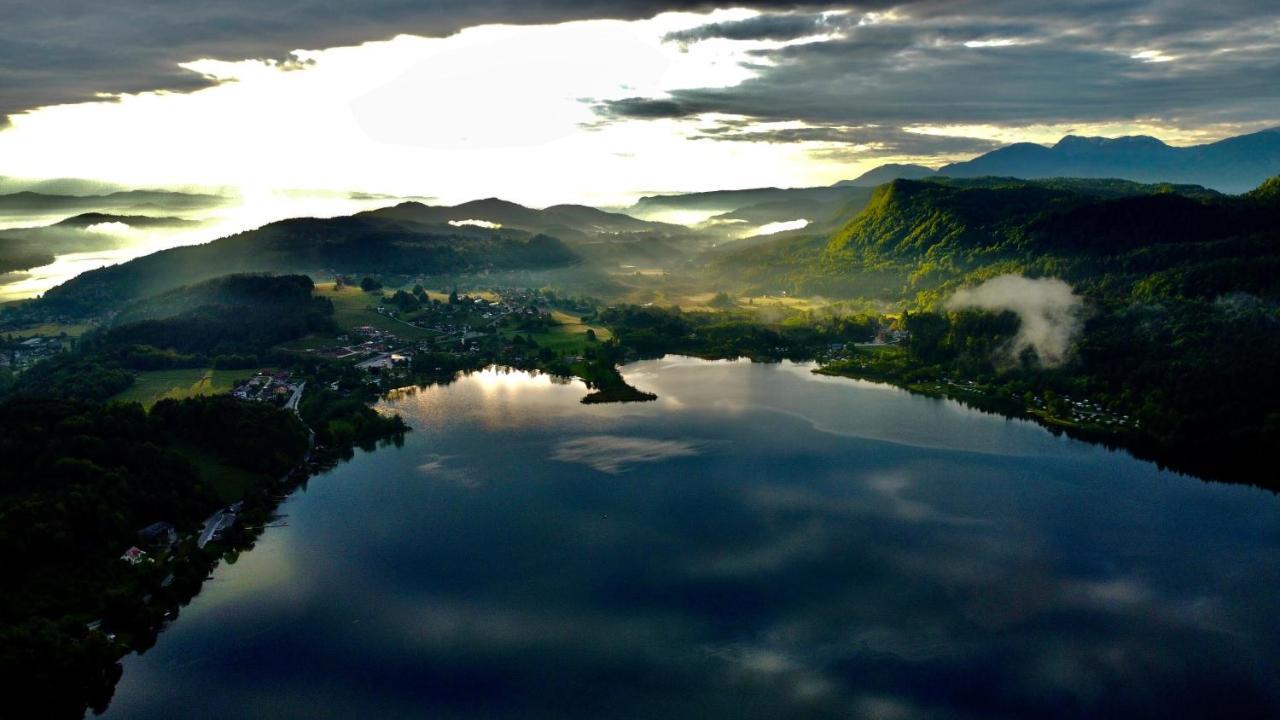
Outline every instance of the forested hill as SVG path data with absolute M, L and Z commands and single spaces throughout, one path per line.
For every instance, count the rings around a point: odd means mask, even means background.
M 558 205 L 537 209 L 496 198 L 490 198 L 449 206 L 435 206 L 409 202 L 363 213 L 359 216 L 448 227 L 495 226 L 505 231 L 513 230 L 552 236 L 560 240 L 587 265 L 612 268 L 622 265 L 654 266 L 676 261 L 694 254 L 717 238 L 680 225 L 644 220 L 583 205 Z
M 867 207 L 852 215 L 830 237 L 795 238 L 725 256 L 714 263 L 722 276 L 801 292 L 816 291 L 909 298 L 921 293 L 936 299 L 936 288 L 956 285 L 967 277 L 1013 271 L 1056 276 L 1096 285 L 1109 282 L 1129 288 L 1139 283 L 1175 282 L 1203 297 L 1229 289 L 1271 295 L 1280 281 L 1280 210 L 1276 179 L 1241 197 L 1225 196 L 1197 186 L 1144 185 L 1122 181 L 1066 180 L 1030 181 L 984 177 L 976 180 L 896 180 L 877 188 Z
M 540 269 L 566 266 L 576 262 L 578 257 L 557 238 L 515 230 L 441 226 L 368 216 L 355 216 L 329 219 L 310 218 L 286 220 L 201 245 L 166 250 L 119 265 L 87 272 L 48 292 L 39 304 L 44 310 L 69 315 L 90 315 L 174 288 L 233 273 L 318 271 L 325 270 L 352 274 L 387 272 L 414 274 L 460 273 L 493 269 Z
M 878 188 L 867 207 L 851 219 L 830 239 L 829 254 L 853 253 L 869 258 L 911 258 L 920 254 L 976 256 L 982 254 L 1043 251 L 1080 252 L 1105 252 L 1143 245 L 1201 239 L 1265 226 L 1252 198 L 1233 199 L 1196 186 L 1142 185 L 1120 181 L 1093 181 L 1073 180 L 1029 181 L 991 178 L 967 181 L 941 179 L 924 181 L 896 180 Z
M 362 216 L 409 221 L 427 224 L 441 224 L 453 222 L 481 221 L 535 233 L 547 233 L 566 239 L 564 234 L 583 235 L 598 233 L 614 234 L 651 232 L 687 234 L 688 230 L 681 226 L 643 220 L 619 213 L 613 213 L 582 205 L 558 205 L 539 210 L 496 198 L 489 198 L 451 206 L 434 206 L 410 201 L 393 207 L 365 212 Z
M 8 394 L 23 397 L 49 397 L 95 401 L 106 400 L 132 385 L 136 371 L 218 367 L 255 367 L 268 359 L 276 345 L 313 332 L 334 331 L 332 302 L 325 298 L 312 296 L 313 283 L 307 276 L 230 276 L 170 291 L 128 307 L 116 319 L 116 324 L 83 335 L 73 351 L 53 356 L 19 375 L 10 388 L 0 388 L 0 401 Z
M 832 235 L 790 238 L 727 255 L 715 262 L 722 284 L 748 293 L 760 289 L 864 298 L 907 312 L 899 317 L 911 336 L 904 352 L 857 356 L 831 371 L 914 386 L 946 387 L 957 378 L 982 389 L 983 396 L 1023 412 L 1041 412 L 1048 394 L 1086 399 L 1138 423 L 1126 442 L 1157 459 L 1196 473 L 1280 487 L 1276 474 L 1280 440 L 1280 178 L 1273 178 L 1243 196 L 1223 196 L 1194 187 L 1144 186 L 1112 181 L 898 180 L 878 188 L 870 204 Z M 1062 363 L 1044 367 L 1033 358 L 1011 358 L 1007 349 L 1020 320 L 1015 315 L 959 311 L 949 301 L 960 287 L 977 286 L 994 277 L 1017 276 L 1062 279 L 1081 300 Z M 993 300 L 993 306 L 1009 309 L 1038 301 L 1031 290 L 1020 290 Z
M 237 274 L 220 277 L 192 285 L 176 288 L 135 302 L 125 307 L 110 323 L 116 327 L 140 321 L 164 319 L 206 306 L 234 307 L 249 310 L 266 307 L 302 312 L 317 304 L 312 296 L 314 285 L 309 277 L 302 275 Z M 321 314 L 332 314 L 322 309 Z

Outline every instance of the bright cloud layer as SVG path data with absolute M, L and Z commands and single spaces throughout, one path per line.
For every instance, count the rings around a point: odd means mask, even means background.
M 1060 3 L 1052 7 L 1000 1 L 821 3 L 760 2 L 747 8 L 711 10 L 710 2 L 549 2 L 517 5 L 496 0 L 418 4 L 382 0 L 340 9 L 300 0 L 287 12 L 234 2 L 185 7 L 192 26 L 176 34 L 151 6 L 127 0 L 108 12 L 88 2 L 74 10 L 88 34 L 37 11 L 8 13 L 0 34 L 0 111 L 13 114 L 0 139 L 4 175 L 33 178 L 76 177 L 138 185 L 227 186 L 249 196 L 287 189 L 427 195 L 451 202 L 495 195 L 535 205 L 567 202 L 620 205 L 646 192 L 757 186 L 816 185 L 852 177 L 883 162 L 921 162 L 935 166 L 1018 141 L 1052 142 L 1064 135 L 1154 134 L 1174 143 L 1199 143 L 1274 125 L 1280 116 L 1280 16 L 1257 2 L 1220 12 L 1191 2 Z M 37 53 L 41 72 L 28 72 Z
M 626 201 L 639 189 L 715 186 L 731 177 L 742 184 L 805 183 L 817 176 L 804 148 L 746 141 L 730 151 L 691 139 L 696 123 L 678 120 L 601 123 L 592 105 L 637 94 L 663 94 L 683 88 L 733 86 L 754 74 L 744 66 L 751 52 L 780 45 L 775 41 L 713 41 L 688 49 L 663 40 L 667 34 L 717 18 L 734 19 L 750 14 L 737 10 L 706 15 L 669 14 L 641 22 L 587 21 L 536 27 L 477 26 L 445 39 L 404 36 L 360 46 L 294 53 L 296 62 L 196 60 L 183 66 L 219 84 L 189 94 L 145 93 L 106 102 L 47 107 L 13 119 L 13 127 L 0 134 L 0 151 L 9 175 L 90 177 L 128 184 L 198 184 L 256 189 L 297 188 L 431 194 L 452 202 L 493 194 L 543 205 L 569 199 L 602 203 Z

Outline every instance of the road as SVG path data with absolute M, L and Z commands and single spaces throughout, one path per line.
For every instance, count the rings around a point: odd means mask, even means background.
M 207 519 L 197 541 L 198 547 L 203 548 L 223 526 L 228 515 L 225 509 L 220 509 Z
M 293 393 L 290 398 L 286 403 L 284 407 L 298 413 L 298 404 L 301 398 L 305 385 L 305 381 L 296 386 Z
M 356 364 L 356 369 L 367 369 L 385 360 L 390 357 L 391 353 L 381 353 L 374 357 Z

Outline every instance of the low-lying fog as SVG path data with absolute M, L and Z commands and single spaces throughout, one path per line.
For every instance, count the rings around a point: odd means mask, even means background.
M 342 216 L 395 204 L 403 199 L 361 195 L 269 192 L 258 195 L 229 196 L 195 202 L 176 194 L 164 193 L 133 200 L 110 194 L 83 197 L 84 202 L 68 202 L 65 195 L 54 200 L 39 198 L 20 204 L 12 201 L 0 210 L 0 251 L 18 248 L 51 254 L 56 259 L 50 264 L 12 272 L 0 272 L 0 302 L 33 297 L 81 273 L 172 247 L 202 243 L 291 217 L 327 217 Z M 89 212 L 114 216 L 106 221 L 57 224 Z

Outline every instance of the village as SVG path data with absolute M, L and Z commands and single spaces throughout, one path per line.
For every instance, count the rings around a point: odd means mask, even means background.
M 378 327 L 368 324 L 353 327 L 335 338 L 335 342 L 302 351 L 327 359 L 352 362 L 356 368 L 367 373 L 373 383 L 390 370 L 407 367 L 416 355 L 424 353 L 445 353 L 466 358 L 485 358 L 495 362 L 524 363 L 530 356 L 515 338 L 519 335 L 545 333 L 557 325 L 551 313 L 542 308 L 550 299 L 540 291 L 528 289 L 496 288 L 474 295 L 459 295 L 455 289 L 442 301 L 443 292 L 434 297 L 419 285 L 411 292 L 397 290 L 393 295 L 385 295 L 369 309 L 383 319 Z M 399 332 L 388 328 L 403 324 L 406 330 Z
M 265 370 L 237 385 L 231 392 L 232 396 L 242 400 L 272 403 L 288 409 L 296 409 L 304 383 L 291 380 L 291 372 L 287 370 Z
M 25 338 L 11 337 L 0 340 L 0 368 L 8 369 L 15 374 L 24 371 L 40 361 L 63 352 L 71 344 L 65 336 L 33 335 Z

